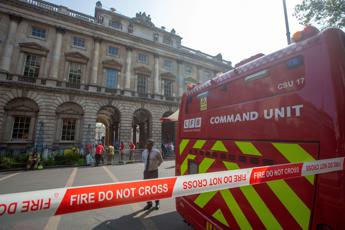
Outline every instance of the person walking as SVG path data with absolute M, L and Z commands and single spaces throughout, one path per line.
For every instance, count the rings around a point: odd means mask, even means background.
M 104 151 L 104 148 L 102 144 L 100 143 L 99 143 L 96 148 L 95 161 L 96 159 L 96 165 L 97 167 L 102 159 L 102 155 Z
M 163 158 L 166 158 L 168 154 L 167 152 L 167 148 L 166 148 L 165 144 L 162 143 L 161 145 L 162 155 L 163 153 Z
M 149 179 L 158 178 L 158 167 L 162 164 L 163 160 L 161 152 L 157 149 L 153 147 L 154 143 L 152 139 L 148 139 L 147 141 L 146 148 L 142 153 L 142 161 L 143 159 L 145 169 L 143 174 L 144 178 L 145 179 Z M 148 201 L 146 207 L 145 205 L 144 210 L 149 210 L 152 206 L 152 201 Z M 155 200 L 155 209 L 158 210 L 159 208 L 159 200 Z
M 133 159 L 133 155 L 136 148 L 135 144 L 132 142 L 130 142 L 129 145 L 130 154 L 129 155 L 129 160 L 132 161 Z
M 114 157 L 114 146 L 110 145 L 108 146 L 107 157 L 107 164 L 113 165 L 112 164 Z
M 124 144 L 121 140 L 119 148 L 120 152 L 120 163 L 123 163 L 123 156 L 124 158 L 125 145 Z

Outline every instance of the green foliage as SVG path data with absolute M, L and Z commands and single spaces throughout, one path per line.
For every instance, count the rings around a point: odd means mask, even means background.
M 58 152 L 54 152 L 49 155 L 47 159 L 42 159 L 42 156 L 41 159 L 41 163 L 44 167 L 47 166 L 71 165 L 76 166 L 82 166 L 86 164 L 85 161 L 84 157 L 79 153 L 79 149 L 76 147 L 74 147 L 70 149 L 65 149 L 62 155 Z M 2 154 L 0 157 L 0 169 L 22 168 L 26 167 L 27 162 L 29 155 L 29 153 L 22 153 L 20 154 Z
M 79 148 L 74 146 L 75 147 L 73 147 L 70 149 L 65 149 L 64 151 L 64 155 L 66 155 L 79 154 Z
M 10 155 L 4 157 L 0 157 L 0 169 L 1 169 L 20 168 L 25 167 L 28 158 L 28 154 L 18 154 L 14 156 L 14 157 Z
M 14 156 L 14 161 L 17 163 L 22 164 L 26 164 L 29 156 L 29 154 L 18 154 Z
M 16 162 L 13 158 L 7 157 L 3 157 L 1 158 L 0 159 L 0 169 L 8 169 L 13 167 L 16 163 Z
M 46 166 L 54 166 L 55 164 L 54 155 L 52 155 L 47 158 L 49 159 L 43 160 L 43 165 Z
M 301 25 L 312 25 L 317 24 L 321 28 L 332 27 L 336 27 L 341 29 L 345 27 L 345 0 L 303 0 L 302 4 L 297 4 L 295 7 L 294 17 L 295 16 Z
M 68 154 L 61 155 L 57 155 L 54 157 L 55 163 L 55 165 L 80 165 L 78 164 L 82 161 L 79 160 L 83 160 L 83 158 L 80 154 L 72 153 L 68 153 Z

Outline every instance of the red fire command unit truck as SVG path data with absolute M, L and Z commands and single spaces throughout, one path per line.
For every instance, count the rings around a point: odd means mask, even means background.
M 191 89 L 183 95 L 179 111 L 179 127 L 177 133 L 176 175 L 184 175 L 286 163 L 311 161 L 345 156 L 345 33 L 337 29 L 328 29 L 310 36 L 307 29 L 296 35 L 296 42 L 281 50 L 243 63 L 231 70 Z M 282 179 L 261 184 L 176 198 L 176 207 L 181 216 L 196 229 L 345 229 L 345 172 L 336 172 L 289 179 Z

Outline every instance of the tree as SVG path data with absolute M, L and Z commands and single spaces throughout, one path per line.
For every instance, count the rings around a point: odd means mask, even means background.
M 301 4 L 297 4 L 295 7 L 294 17 L 295 15 L 300 24 L 304 25 L 313 24 L 318 24 L 321 28 L 330 27 L 345 28 L 345 0 L 303 0 Z

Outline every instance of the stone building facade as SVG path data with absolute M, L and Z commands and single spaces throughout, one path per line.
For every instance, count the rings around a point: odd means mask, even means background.
M 182 46 L 180 37 L 174 29 L 169 32 L 154 25 L 149 15 L 141 12 L 132 18 L 117 13 L 115 9 L 103 9 L 101 2 L 96 3 L 94 17 L 40 0 L 0 0 L 0 149 L 24 149 L 33 146 L 50 149 L 77 146 L 83 147 L 88 143 L 94 143 L 96 123 L 101 122 L 105 127 L 104 144 L 111 144 L 120 140 L 126 142 L 135 141 L 142 147 L 147 138 L 153 138 L 157 144 L 174 140 L 174 124 L 161 124 L 160 118 L 177 111 L 179 99 L 183 92 L 186 84 L 206 81 L 218 73 L 231 69 L 231 63 L 222 59 L 221 55 L 213 56 Z

